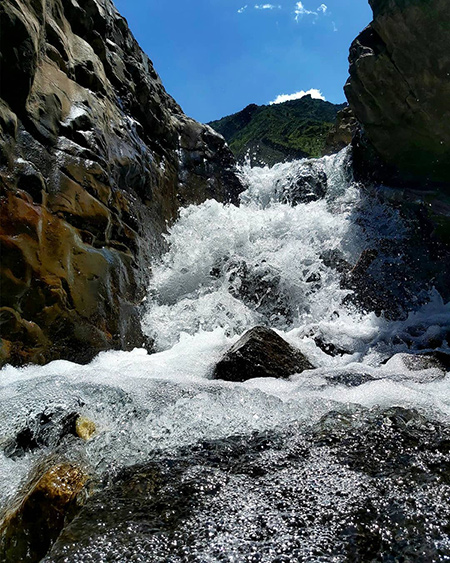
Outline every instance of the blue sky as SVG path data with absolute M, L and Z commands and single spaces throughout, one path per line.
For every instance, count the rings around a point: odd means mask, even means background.
M 203 123 L 241 110 L 250 103 L 267 104 L 279 95 L 318 88 L 327 100 L 336 103 L 345 101 L 343 88 L 348 72 L 348 51 L 351 41 L 373 18 L 367 0 L 303 0 L 281 0 L 275 3 L 251 3 L 247 0 L 115 0 L 117 8 L 128 21 L 132 31 L 142 47 L 152 60 L 167 90 L 188 114 Z

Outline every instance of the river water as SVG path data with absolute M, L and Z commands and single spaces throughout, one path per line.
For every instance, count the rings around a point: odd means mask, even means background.
M 450 376 L 436 363 L 411 361 L 410 353 L 449 349 L 450 307 L 432 286 L 402 273 L 402 250 L 414 228 L 402 219 L 397 209 L 351 179 L 347 151 L 317 161 L 280 164 L 270 169 L 244 167 L 241 174 L 247 186 L 239 207 L 210 201 L 184 209 L 167 236 L 169 250 L 155 266 L 143 312 L 143 329 L 154 338 L 157 352 L 150 355 L 144 350 L 103 352 L 86 367 L 59 360 L 43 367 L 4 368 L 0 374 L 0 443 L 5 443 L 39 413 L 53 411 L 78 412 L 96 422 L 97 433 L 87 444 L 73 446 L 101 487 L 92 501 L 90 520 L 82 511 L 53 548 L 49 561 L 450 561 L 449 519 L 450 515 Z M 215 364 L 244 331 L 256 325 L 268 325 L 304 353 L 316 368 L 285 380 L 259 379 L 237 384 L 209 379 Z M 382 249 L 367 271 L 388 294 L 385 316 L 366 310 L 341 280 L 367 250 Z M 115 488 L 127 480 L 137 465 L 143 482 L 157 471 L 163 483 L 157 501 L 173 512 L 164 520 L 151 503 L 147 516 L 141 516 L 149 497 L 124 504 Z M 0 452 L 0 505 L 7 506 L 33 465 L 49 451 L 43 449 L 12 460 Z M 300 173 L 328 178 L 326 189 L 307 203 L 296 203 L 291 187 Z

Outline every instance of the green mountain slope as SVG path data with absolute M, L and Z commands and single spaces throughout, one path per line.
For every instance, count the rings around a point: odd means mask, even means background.
M 344 108 L 346 104 L 337 105 L 306 96 L 300 99 L 274 105 L 260 106 L 252 104 L 237 113 L 209 123 L 211 127 L 224 136 L 237 159 L 242 162 L 248 154 L 252 164 L 265 164 L 272 165 L 276 163 L 303 157 L 317 157 L 322 156 L 327 136 L 336 119 L 337 113 Z

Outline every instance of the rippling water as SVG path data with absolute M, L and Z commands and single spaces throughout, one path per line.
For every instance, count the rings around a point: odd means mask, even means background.
M 144 350 L 102 353 L 87 367 L 60 360 L 43 367 L 5 368 L 0 373 L 0 445 L 12 437 L 36 414 L 57 409 L 82 413 L 97 423 L 98 432 L 81 453 L 99 482 L 106 479 L 107 486 L 90 501 L 97 525 L 82 512 L 56 545 L 49 560 L 86 561 L 450 561 L 448 517 L 450 513 L 448 431 L 450 424 L 450 377 L 436 365 L 412 364 L 407 354 L 437 347 L 447 351 L 450 326 L 450 307 L 433 288 L 410 277 L 398 278 L 402 265 L 401 247 L 407 242 L 411 228 L 393 208 L 351 181 L 345 152 L 310 163 L 299 162 L 241 171 L 248 188 L 242 195 L 240 208 L 211 201 L 184 209 L 168 236 L 169 250 L 154 270 L 143 317 L 144 328 L 155 340 L 158 352 L 149 356 Z M 212 369 L 225 350 L 247 329 L 259 324 L 270 326 L 300 350 L 318 367 L 285 380 L 254 380 L 241 384 L 210 380 Z M 384 249 L 370 267 L 371 275 L 381 280 L 403 312 L 388 319 L 365 310 L 342 285 L 341 263 L 353 268 L 364 250 Z M 13 460 L 0 453 L 0 503 L 5 507 L 39 457 L 49 452 L 41 450 Z M 293 182 L 304 166 L 328 177 L 326 193 L 321 199 L 292 206 L 287 196 Z M 143 491 L 158 473 L 160 487 L 128 504 L 125 485 L 139 463 Z M 163 519 L 153 496 L 172 513 Z M 366 460 L 373 455 L 373 468 Z

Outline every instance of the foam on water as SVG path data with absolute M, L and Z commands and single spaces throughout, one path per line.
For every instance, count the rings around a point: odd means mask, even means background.
M 155 452 L 205 440 L 275 428 L 295 421 L 309 425 L 328 412 L 355 404 L 365 407 L 398 405 L 418 408 L 438 418 L 450 420 L 450 378 L 435 368 L 411 372 L 398 356 L 383 364 L 389 357 L 408 349 L 398 336 L 407 333 L 412 341 L 426 349 L 427 339 L 450 326 L 450 304 L 444 304 L 438 293 L 431 293 L 427 304 L 419 306 L 401 321 L 391 321 L 361 311 L 345 300 L 350 291 L 340 288 L 340 273 L 323 259 L 324 252 L 332 250 L 353 266 L 364 249 L 372 248 L 378 238 L 397 240 L 405 236 L 405 228 L 395 211 L 363 195 L 347 176 L 345 151 L 334 157 L 327 157 L 314 165 L 323 167 L 329 179 L 326 198 L 293 207 L 281 202 L 287 176 L 294 175 L 301 163 L 289 163 L 269 168 L 243 169 L 243 175 L 248 186 L 239 208 L 211 201 L 184 209 L 168 236 L 169 250 L 154 271 L 143 324 L 148 333 L 155 338 L 159 352 L 150 356 L 144 351 L 102 353 L 86 367 L 61 360 L 42 367 L 3 368 L 0 378 L 0 445 L 13 436 L 36 414 L 59 407 L 83 414 L 95 421 L 99 432 L 86 446 L 86 458 L 99 475 L 105 470 L 150 459 Z M 318 368 L 284 381 L 255 380 L 240 384 L 209 380 L 214 364 L 242 332 L 256 324 L 270 325 L 307 355 Z M 11 497 L 41 451 L 13 461 L 0 453 L 0 505 Z M 365 383 L 351 388 L 332 378 L 344 372 L 371 376 Z M 317 337 L 349 352 L 333 357 L 324 353 L 317 343 Z

